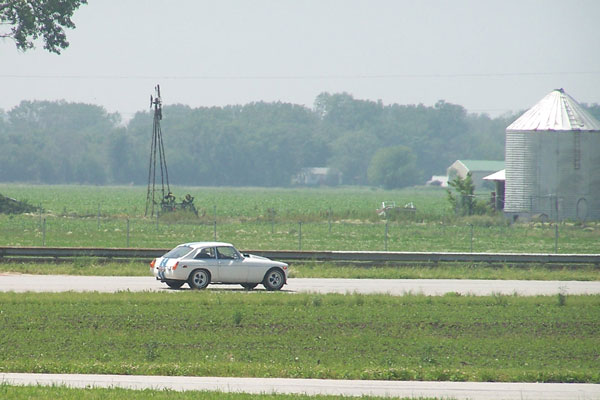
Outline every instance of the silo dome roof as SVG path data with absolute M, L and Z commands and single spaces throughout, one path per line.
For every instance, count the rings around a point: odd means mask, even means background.
M 600 131 L 600 122 L 590 114 L 562 89 L 555 89 L 536 104 L 505 129 L 508 131 Z

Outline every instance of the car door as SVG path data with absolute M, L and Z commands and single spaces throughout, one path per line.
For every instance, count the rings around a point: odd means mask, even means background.
M 218 270 L 218 262 L 216 258 L 216 252 L 214 247 L 203 247 L 205 248 L 198 249 L 193 256 L 193 260 L 190 261 L 186 264 L 189 264 L 189 274 L 195 269 L 200 268 L 208 270 L 210 272 L 212 281 L 219 281 Z
M 247 282 L 248 271 L 246 266 L 243 262 L 243 258 L 239 252 L 234 248 L 230 246 L 218 246 L 216 250 L 218 265 L 218 270 L 219 281 L 225 283 L 243 283 Z

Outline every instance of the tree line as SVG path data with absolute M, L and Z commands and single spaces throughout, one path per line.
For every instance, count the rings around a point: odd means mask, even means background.
M 433 174 L 442 174 L 455 159 L 482 159 L 499 160 L 504 158 L 504 130 L 518 115 L 507 115 L 495 118 L 480 114 L 469 114 L 462 106 L 440 101 L 433 106 L 392 104 L 356 99 L 345 93 L 318 95 L 313 108 L 281 102 L 269 103 L 260 102 L 234 106 L 190 108 L 184 105 L 164 106 L 162 128 L 170 180 L 172 184 L 218 186 L 290 186 L 297 172 L 306 167 L 329 167 L 342 173 L 344 184 L 374 185 L 392 188 L 422 183 Z M 0 181 L 9 182 L 112 184 L 147 184 L 153 116 L 149 112 L 139 112 L 125 125 L 118 113 L 109 113 L 101 106 L 61 101 L 24 101 L 9 111 L 0 110 Z M 600 105 L 588 108 L 599 117 Z

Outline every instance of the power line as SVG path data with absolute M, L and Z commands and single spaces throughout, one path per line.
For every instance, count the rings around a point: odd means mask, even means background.
M 419 74 L 410 73 L 406 74 L 376 74 L 332 75 L 212 75 L 165 75 L 161 76 L 155 75 L 74 75 L 52 74 L 0 74 L 0 79 L 91 79 L 95 80 L 118 79 L 128 79 L 151 80 L 157 79 L 166 80 L 325 80 L 330 79 L 335 80 L 358 79 L 427 79 L 468 78 L 480 78 L 538 76 L 581 75 L 600 75 L 600 71 L 574 71 L 552 72 L 503 72 L 481 73 L 449 73 Z

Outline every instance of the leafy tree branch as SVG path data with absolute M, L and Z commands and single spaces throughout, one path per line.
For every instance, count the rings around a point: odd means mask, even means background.
M 74 12 L 83 4 L 87 4 L 87 0 L 6 0 L 0 4 L 0 26 L 8 29 L 0 32 L 0 38 L 12 39 L 19 50 L 26 51 L 35 47 L 34 41 L 40 38 L 44 41 L 44 50 L 58 54 L 69 45 L 64 28 L 76 28 L 71 18 Z

